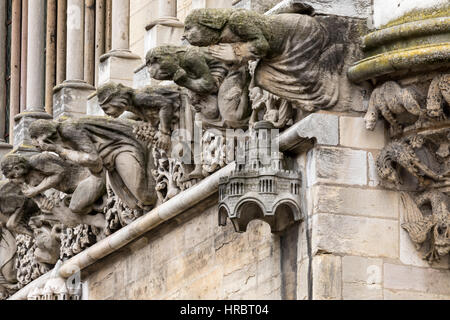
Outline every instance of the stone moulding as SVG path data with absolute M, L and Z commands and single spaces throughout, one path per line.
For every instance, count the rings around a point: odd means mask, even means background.
M 219 183 L 221 177 L 228 176 L 236 169 L 236 164 L 232 163 L 206 178 L 196 185 L 159 206 L 142 217 L 108 237 L 100 241 L 76 256 L 64 262 L 59 271 L 59 276 L 66 279 L 112 253 L 116 251 L 165 222 L 173 218 L 199 203 L 218 191 Z M 304 142 L 309 141 L 313 138 L 327 145 L 325 137 L 336 133 L 338 128 L 333 125 L 338 117 L 328 114 L 313 114 L 298 122 L 287 131 L 279 136 L 280 151 L 288 151 L 298 153 L 307 151 L 313 144 Z M 29 293 L 37 287 L 43 286 L 51 277 L 51 271 L 32 282 L 9 298 L 11 300 L 26 300 Z M 310 135 L 306 136 L 302 133 L 310 126 L 320 127 L 324 129 L 317 133 L 317 138 Z M 295 137 L 299 144 L 294 144 Z
M 412 48 L 397 50 L 390 52 L 377 55 L 360 61 L 351 67 L 348 72 L 349 79 L 354 82 L 359 82 L 402 71 L 406 72 L 413 71 L 428 71 L 446 66 L 450 63 L 450 43 L 435 45 L 420 46 Z

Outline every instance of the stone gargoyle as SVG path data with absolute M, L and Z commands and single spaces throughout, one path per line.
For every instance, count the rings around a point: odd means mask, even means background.
M 310 112 L 335 106 L 339 99 L 339 83 L 338 79 L 341 66 L 336 48 L 329 40 L 329 32 L 326 27 L 313 17 L 301 14 L 289 14 L 263 15 L 255 12 L 242 9 L 195 9 L 190 12 L 185 21 L 185 30 L 183 38 L 187 40 L 191 45 L 200 46 L 209 46 L 209 51 L 213 57 L 227 63 L 239 65 L 245 65 L 249 61 L 259 61 L 254 74 L 255 85 L 275 95 L 292 102 L 295 107 Z
M 235 68 L 228 66 L 214 58 L 203 48 L 175 46 L 160 46 L 149 51 L 146 57 L 146 62 L 152 78 L 159 80 L 173 80 L 176 84 L 189 90 L 190 102 L 196 111 L 198 116 L 205 126 L 220 128 L 247 128 L 251 110 L 249 106 L 248 89 L 250 78 L 247 66 Z
M 53 154 L 47 152 L 35 155 L 29 158 L 16 154 L 9 155 L 5 156 L 1 163 L 1 168 L 3 173 L 7 178 L 21 186 L 21 190 L 25 196 L 33 200 L 43 211 L 47 212 L 57 218 L 66 226 L 82 224 L 92 225 L 100 228 L 104 227 L 106 222 L 102 214 L 90 215 L 94 210 L 97 202 L 102 200 L 102 196 L 106 193 L 106 183 L 104 175 L 92 175 L 87 169 L 80 166 L 69 160 L 66 160 Z M 59 206 L 53 205 L 48 208 L 44 208 L 48 200 L 44 193 L 52 189 L 69 195 L 67 203 L 61 202 Z
M 0 300 L 3 300 L 7 298 L 18 289 L 17 282 L 17 271 L 15 266 L 16 254 L 17 248 L 15 238 L 9 230 L 2 228 L 0 223 Z
M 402 226 L 409 234 L 410 238 L 416 245 L 419 249 L 429 238 L 430 242 L 430 250 L 425 254 L 424 259 L 431 263 L 438 260 L 443 256 L 450 252 L 450 200 L 448 196 L 439 190 L 430 190 L 421 194 L 414 199 L 406 193 L 402 193 L 402 201 L 406 209 Z M 428 204 L 432 211 L 425 215 L 424 206 Z
M 177 119 L 179 114 L 179 109 L 182 103 L 182 94 L 177 86 L 150 86 L 136 90 L 123 85 L 110 82 L 99 87 L 97 91 L 100 106 L 106 114 L 116 119 L 126 111 L 133 113 L 138 119 L 150 123 L 156 134 L 156 147 L 163 149 L 167 151 L 170 147 L 171 137 L 173 126 Z
M 154 191 L 155 182 L 151 174 L 153 167 L 153 160 L 149 149 L 146 144 L 137 139 L 133 131 L 136 125 L 135 121 L 123 119 L 113 119 L 102 117 L 83 117 L 78 119 L 71 119 L 61 122 L 49 120 L 38 120 L 32 123 L 29 128 L 30 137 L 39 148 L 43 151 L 55 152 L 61 157 L 89 169 L 91 175 L 100 177 L 106 169 L 110 184 L 115 194 L 132 209 L 152 210 L 158 199 Z

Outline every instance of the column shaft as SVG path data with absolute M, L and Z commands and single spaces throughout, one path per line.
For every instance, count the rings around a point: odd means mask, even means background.
M 33 13 L 28 16 L 28 47 L 27 84 L 27 111 L 44 111 L 44 88 L 45 66 L 44 56 L 45 44 L 44 40 L 45 30 L 45 0 L 33 0 L 28 2 L 28 12 Z
M 27 62 L 28 56 L 27 58 L 28 36 L 28 0 L 22 0 L 22 10 L 21 17 L 22 15 L 21 28 L 21 65 L 20 70 L 21 68 L 20 92 L 20 112 L 24 112 L 27 107 Z
M 0 49 L 0 142 L 5 142 L 6 117 L 6 64 L 6 46 L 2 46 Z M 0 6 L 0 39 L 6 39 L 7 37 L 6 21 L 7 15 L 6 17 L 7 3 L 3 1 Z
M 45 109 L 47 113 L 52 114 L 53 112 L 53 89 L 56 84 L 56 30 L 57 0 L 47 0 L 47 21 L 46 44 L 46 73 L 45 98 Z
M 84 80 L 89 84 L 94 85 L 95 73 L 95 10 L 95 0 L 85 0 L 85 28 L 84 51 Z
M 112 50 L 129 50 L 129 22 L 130 8 L 130 4 L 129 0 L 112 0 Z
M 96 19 L 95 34 L 95 69 L 96 73 L 95 78 L 95 87 L 98 83 L 98 72 L 99 68 L 100 56 L 105 53 L 105 0 L 96 0 L 96 10 L 95 15 Z
M 66 80 L 84 80 L 84 67 L 83 63 L 84 53 L 84 0 L 68 0 L 67 11 L 67 57 Z
M 175 0 L 159 0 L 158 5 L 159 3 L 159 18 L 163 18 L 176 17 L 177 5 L 177 1 Z
M 58 0 L 57 9 L 58 10 L 57 17 L 57 46 L 56 69 L 56 84 L 61 84 L 66 78 L 66 58 L 67 54 L 66 50 L 67 32 L 67 0 Z
M 10 143 L 12 143 L 14 135 L 13 135 L 15 123 L 14 117 L 20 113 L 20 67 L 21 61 L 20 57 L 21 45 L 21 0 L 12 0 L 12 15 L 11 38 L 11 68 L 10 91 Z
M 105 19 L 105 52 L 109 52 L 111 50 L 112 38 L 112 0 L 106 0 Z

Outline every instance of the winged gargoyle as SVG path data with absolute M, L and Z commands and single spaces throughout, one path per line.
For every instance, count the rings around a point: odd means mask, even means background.
M 429 237 L 430 240 L 430 248 L 429 252 L 425 254 L 424 259 L 431 263 L 440 260 L 440 257 L 450 253 L 450 200 L 447 195 L 437 190 L 431 190 L 423 193 L 417 197 L 415 202 L 410 195 L 404 192 L 400 195 L 405 208 L 404 222 L 402 226 L 409 234 L 410 238 L 416 245 L 418 250 Z M 431 207 L 431 214 L 426 215 L 420 210 L 428 203 Z

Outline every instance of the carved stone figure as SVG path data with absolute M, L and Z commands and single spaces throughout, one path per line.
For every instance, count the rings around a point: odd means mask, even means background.
M 32 216 L 39 214 L 40 210 L 34 201 L 24 195 L 18 185 L 10 181 L 0 183 L 0 223 L 10 231 L 16 234 L 23 234 L 33 236 L 33 232 L 28 224 Z
M 439 119 L 443 119 L 448 118 L 444 112 L 444 106 L 450 107 L 450 74 L 448 73 L 446 74 L 441 74 L 437 76 L 433 79 L 429 88 L 427 100 L 427 113 L 430 117 Z M 448 109 L 446 113 L 450 112 Z
M 15 239 L 12 233 L 8 230 L 0 226 L 0 300 L 4 300 L 11 294 L 18 289 L 17 286 L 17 271 L 15 267 L 15 263 L 16 255 L 17 248 Z
M 55 265 L 58 261 L 60 257 L 61 235 L 63 230 L 63 226 L 57 221 L 51 221 L 54 223 L 50 223 L 48 219 L 40 219 L 43 217 L 34 217 L 30 223 L 34 231 L 34 240 L 36 248 L 34 252 L 34 255 L 37 262 L 51 266 Z
M 169 46 L 163 46 L 151 49 L 145 58 L 152 77 L 158 80 L 172 80 L 177 84 L 190 90 L 190 101 L 205 125 L 222 128 L 241 128 L 247 126 L 250 112 L 248 101 L 248 87 L 250 80 L 247 67 L 231 68 L 215 59 L 202 48 Z
M 450 252 L 450 200 L 447 195 L 437 190 L 430 190 L 421 194 L 413 200 L 408 194 L 402 193 L 402 200 L 406 208 L 404 219 L 402 226 L 409 234 L 413 242 L 420 248 L 424 242 L 430 239 L 430 248 L 429 252 L 425 254 L 424 259 L 431 263 L 439 259 Z M 422 211 L 422 207 L 427 204 L 430 204 L 431 210 L 426 216 Z
M 161 149 L 168 150 L 170 145 L 170 141 L 173 124 L 178 119 L 177 115 L 182 102 L 180 90 L 175 86 L 150 86 L 137 90 L 125 86 L 121 84 L 108 83 L 97 89 L 97 94 L 100 106 L 106 114 L 112 117 L 117 118 L 126 111 L 132 112 L 140 120 L 146 121 L 151 124 L 153 128 L 157 130 L 156 137 L 156 146 Z
M 381 114 L 386 121 L 390 124 L 393 136 L 402 132 L 403 128 L 402 126 L 396 118 L 397 115 L 402 115 L 409 114 L 415 116 L 414 121 L 425 114 L 425 108 L 422 108 L 419 103 L 420 99 L 419 94 L 411 88 L 403 88 L 394 81 L 387 81 L 373 91 L 370 100 L 368 110 L 365 117 L 366 127 L 369 130 L 374 130 L 378 119 Z
M 132 129 L 136 125 L 135 121 L 120 119 L 109 119 L 102 117 L 84 117 L 79 119 L 72 119 L 62 122 L 46 120 L 39 120 L 32 123 L 29 128 L 30 135 L 41 150 L 55 152 L 63 158 L 74 162 L 89 169 L 92 175 L 100 176 L 105 169 L 108 174 L 110 184 L 115 193 L 132 209 L 140 208 L 146 210 L 152 209 L 156 202 L 156 195 L 153 191 L 155 186 L 154 179 L 150 176 L 153 163 L 148 147 L 136 138 Z
M 407 139 L 403 139 L 399 141 L 394 141 L 390 143 L 382 150 L 377 159 L 377 171 L 380 178 L 395 185 L 403 184 L 403 180 L 399 174 L 399 169 L 403 168 L 418 179 L 419 185 L 423 187 L 431 184 L 430 180 L 436 182 L 446 179 L 443 174 L 434 170 L 425 164 L 423 160 L 419 158 L 414 148 L 421 148 L 423 137 L 418 137 L 411 142 Z
M 295 107 L 308 111 L 330 108 L 336 104 L 339 98 L 338 77 L 339 61 L 333 46 L 329 41 L 328 32 L 325 27 L 314 18 L 306 15 L 296 14 L 280 14 L 267 16 L 251 11 L 240 9 L 197 9 L 191 11 L 185 21 L 185 29 L 184 38 L 191 44 L 197 46 L 210 46 L 209 51 L 213 57 L 228 63 L 243 65 L 249 61 L 260 60 L 255 71 L 255 85 L 293 103 Z
M 32 198 L 50 189 L 55 189 L 64 193 L 71 195 L 70 203 L 68 207 L 74 213 L 81 215 L 85 215 L 91 212 L 96 201 L 106 192 L 104 176 L 91 175 L 88 170 L 70 161 L 49 153 L 42 153 L 31 157 L 29 160 L 23 156 L 15 154 L 6 156 L 2 161 L 1 166 L 3 174 L 8 178 L 18 183 L 22 184 L 22 191 L 27 197 Z

